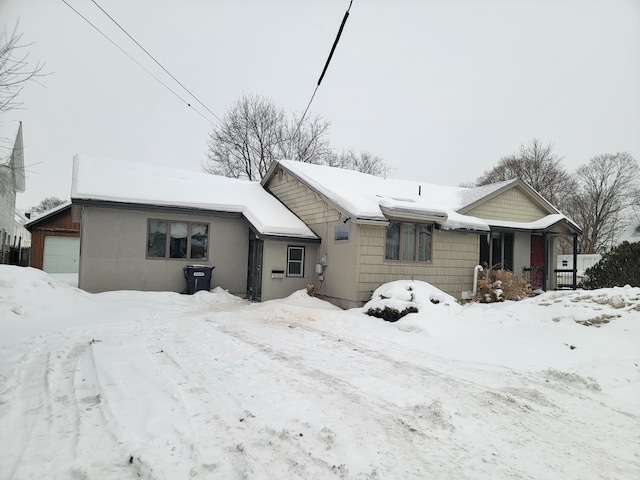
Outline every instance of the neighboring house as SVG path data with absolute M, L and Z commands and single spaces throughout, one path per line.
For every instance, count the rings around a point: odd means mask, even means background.
M 25 224 L 29 222 L 29 217 L 17 209 L 15 212 L 14 228 L 13 235 L 15 243 L 20 248 L 30 248 L 31 242 L 31 235 L 29 231 L 25 228 Z
M 260 300 L 280 298 L 315 282 L 314 266 L 317 261 L 319 238 L 299 219 L 257 183 L 145 164 L 75 156 L 72 184 L 73 217 L 81 225 L 78 287 L 90 292 L 130 289 L 134 290 L 183 292 L 187 289 L 183 269 L 190 264 L 214 266 L 211 286 L 220 286 L 232 293 Z
M 80 222 L 74 222 L 71 214 L 72 206 L 71 202 L 66 202 L 60 205 L 40 214 L 29 221 L 24 227 L 31 233 L 30 267 L 41 269 L 48 273 L 78 273 L 79 269 L 80 241 Z
M 321 239 L 317 260 L 319 274 L 314 282 L 317 289 L 334 303 L 344 307 L 360 306 L 369 299 L 373 291 L 383 283 L 400 279 L 423 280 L 459 298 L 472 298 L 475 266 L 480 264 L 507 269 L 521 276 L 527 276 L 535 288 L 555 289 L 556 243 L 559 236 L 577 237 L 582 230 L 524 182 L 518 179 L 475 188 L 446 187 L 418 182 L 382 178 L 342 169 L 290 161 L 274 163 L 261 184 L 308 225 Z
M 12 265 L 29 266 L 30 254 L 31 235 L 25 227 L 25 225 L 29 220 L 25 214 L 16 209 L 14 219 L 14 227 L 9 248 L 8 263 Z
M 573 286 L 573 272 L 575 269 L 577 276 L 576 280 L 578 284 L 582 282 L 584 278 L 585 271 L 599 262 L 602 257 L 600 254 L 578 254 L 575 259 L 573 255 L 562 254 L 557 255 L 557 276 L 556 274 L 557 282 L 556 288 L 568 288 Z
M 10 249 L 18 248 L 14 232 L 14 228 L 16 220 L 16 194 L 25 191 L 24 150 L 23 146 L 22 125 L 20 121 L 10 127 L 3 128 L 3 136 L 8 135 L 10 142 L 8 146 L 2 145 L 0 149 L 0 263 L 9 263 Z

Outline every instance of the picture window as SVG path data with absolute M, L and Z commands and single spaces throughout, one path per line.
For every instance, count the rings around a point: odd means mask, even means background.
M 148 220 L 147 248 L 147 258 L 162 258 L 193 259 L 206 260 L 208 256 L 208 246 L 209 224 L 160 220 Z
M 433 225 L 401 222 L 391 222 L 386 229 L 385 259 L 390 260 L 414 261 L 423 262 L 431 262 L 432 258 L 432 241 Z

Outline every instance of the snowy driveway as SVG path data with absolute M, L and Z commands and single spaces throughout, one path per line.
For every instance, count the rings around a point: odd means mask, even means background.
M 61 285 L 62 297 L 78 300 L 80 321 L 60 320 L 67 326 L 21 338 L 20 347 L 4 345 L 1 357 L 16 368 L 0 385 L 0 478 L 175 479 L 329 479 L 453 479 L 470 478 L 493 479 L 632 479 L 640 477 L 640 411 L 627 401 L 628 395 L 612 396 L 598 379 L 553 367 L 562 365 L 561 355 L 581 354 L 558 342 L 557 351 L 549 351 L 549 363 L 532 360 L 532 369 L 518 366 L 528 360 L 510 361 L 517 348 L 505 344 L 504 362 L 465 360 L 464 348 L 472 344 L 467 336 L 457 336 L 449 318 L 430 329 L 429 319 L 391 325 L 353 311 L 345 312 L 303 295 L 283 301 L 249 305 L 223 293 L 168 297 L 158 303 L 161 294 L 120 293 L 91 296 Z M 574 332 L 586 344 L 598 330 L 569 322 L 548 322 L 548 329 Z M 459 329 L 486 318 L 486 310 L 458 313 Z M 530 349 L 531 336 L 520 343 L 522 356 L 538 350 L 548 336 L 546 329 Z M 498 357 L 501 337 L 487 325 L 489 347 Z M 20 311 L 25 320 L 45 315 L 37 307 Z M 526 327 L 504 325 L 508 335 L 518 331 L 528 336 Z M 464 347 L 456 355 L 444 355 L 447 345 Z M 638 389 L 640 373 L 637 369 L 631 388 Z M 505 311 L 502 323 L 514 316 Z M 634 374 L 631 366 L 622 375 Z M 492 359 L 490 351 L 481 360 Z

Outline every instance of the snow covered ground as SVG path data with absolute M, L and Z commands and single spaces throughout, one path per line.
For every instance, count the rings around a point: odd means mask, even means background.
M 462 306 L 436 294 L 416 281 L 413 299 L 421 311 L 392 324 L 363 314 L 361 310 L 342 311 L 301 291 L 286 299 L 251 305 L 218 289 L 189 296 L 172 293 L 116 292 L 91 295 L 35 269 L 0 266 L 0 479 L 10 479 L 474 479 L 640 479 L 640 287 L 580 292 L 553 292 L 520 302 Z

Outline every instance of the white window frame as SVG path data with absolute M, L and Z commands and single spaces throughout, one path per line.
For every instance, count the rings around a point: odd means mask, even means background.
M 287 277 L 295 277 L 299 278 L 304 277 L 305 248 L 304 246 L 287 246 Z M 301 259 L 292 259 L 291 256 L 292 251 L 301 251 Z M 293 274 L 291 271 L 291 265 L 300 265 L 299 273 L 294 272 Z

